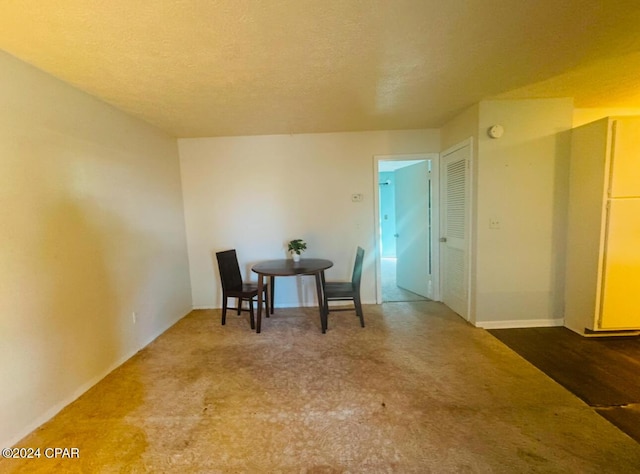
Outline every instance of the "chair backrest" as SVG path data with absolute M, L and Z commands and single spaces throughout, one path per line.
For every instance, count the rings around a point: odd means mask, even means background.
M 364 249 L 358 246 L 357 250 L 354 266 L 352 278 L 352 284 L 354 289 L 358 289 L 360 286 L 362 271 L 363 262 L 364 256 Z
M 234 290 L 242 288 L 242 279 L 235 248 L 230 250 L 222 251 L 216 253 L 221 280 L 223 290 Z

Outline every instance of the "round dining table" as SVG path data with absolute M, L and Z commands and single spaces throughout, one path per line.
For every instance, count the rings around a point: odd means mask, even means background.
M 327 327 L 327 312 L 326 303 L 324 297 L 324 288 L 325 280 L 324 271 L 333 266 L 333 262 L 325 259 L 307 258 L 303 258 L 294 263 L 293 259 L 279 259 L 260 262 L 252 266 L 252 271 L 258 275 L 258 296 L 257 311 L 256 332 L 261 333 L 261 327 L 262 298 L 264 282 L 264 277 L 270 277 L 270 310 L 273 315 L 273 310 L 275 278 L 277 276 L 314 275 L 315 279 L 322 333 L 325 334 Z

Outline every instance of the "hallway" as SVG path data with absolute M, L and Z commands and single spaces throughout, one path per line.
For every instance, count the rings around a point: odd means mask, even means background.
M 383 258 L 381 260 L 381 275 L 382 297 L 383 302 L 398 302 L 421 301 L 427 301 L 428 299 L 422 296 L 397 286 L 396 281 L 396 258 Z

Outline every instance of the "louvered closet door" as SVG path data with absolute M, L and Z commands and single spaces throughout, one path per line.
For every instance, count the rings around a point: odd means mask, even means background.
M 469 174 L 468 169 L 470 154 L 470 145 L 466 144 L 443 153 L 441 160 L 442 186 L 441 190 L 442 216 L 441 230 L 442 234 L 441 243 L 442 301 L 450 308 L 464 318 L 468 320 L 468 229 L 469 197 L 468 192 Z

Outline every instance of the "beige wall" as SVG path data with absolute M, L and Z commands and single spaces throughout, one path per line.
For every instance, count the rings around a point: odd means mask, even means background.
M 571 99 L 549 99 L 545 100 L 485 101 L 480 103 L 478 131 L 477 182 L 477 216 L 475 294 L 475 320 L 477 325 L 487 327 L 561 324 L 563 308 L 564 248 L 568 183 L 568 165 L 573 108 Z M 502 139 L 488 138 L 486 130 L 493 124 L 501 124 L 505 130 Z M 489 229 L 489 222 L 493 217 L 500 221 L 500 229 Z
M 472 136 L 474 145 L 472 160 L 472 204 L 470 282 L 471 322 L 482 327 L 508 327 L 562 325 L 564 277 L 564 246 L 568 181 L 569 131 L 572 125 L 572 99 L 549 99 L 545 100 L 520 100 L 484 101 L 466 110 L 442 127 L 442 142 L 444 150 Z M 497 123 L 506 129 L 501 139 L 488 138 L 487 129 Z M 501 222 L 499 229 L 489 229 L 490 218 Z
M 475 105 L 467 109 L 451 120 L 442 126 L 441 133 L 442 151 L 446 150 L 473 136 L 474 143 L 477 143 L 478 129 L 480 109 L 479 104 Z M 477 149 L 474 149 L 473 155 L 477 156 Z
M 367 252 L 362 290 L 365 301 L 375 302 L 373 171 L 371 164 L 373 155 L 439 152 L 473 136 L 474 150 L 472 246 L 471 321 L 481 326 L 558 324 L 562 317 L 562 300 L 567 166 L 569 149 L 568 134 L 572 119 L 572 101 L 568 99 L 520 101 L 486 101 L 468 109 L 443 127 L 440 134 L 435 130 L 197 139 L 179 140 L 194 307 L 221 307 L 221 297 L 214 252 L 236 247 L 244 276 L 252 278 L 250 266 L 261 259 L 286 257 L 285 244 L 290 238 L 304 238 L 309 244 L 308 257 L 329 257 L 337 263 L 328 273 L 329 278 L 348 278 L 356 245 L 364 246 Z M 313 280 L 302 278 L 299 286 L 294 278 L 278 281 L 277 304 L 281 306 L 315 305 Z M 488 138 L 486 128 L 498 122 L 505 127 L 505 134 L 499 141 Z M 488 229 L 489 218 L 499 218 L 501 229 Z M 363 203 L 351 203 L 350 194 L 363 193 Z M 257 209 L 242 216 L 235 209 Z
M 176 140 L 10 57 L 0 53 L 0 188 L 2 237 L 0 241 L 0 385 L 0 446 L 7 447 L 50 417 L 188 312 L 191 303 L 177 147 Z M 137 314 L 137 324 L 131 319 L 134 310 Z
M 469 236 L 471 240 L 470 244 L 469 269 L 470 278 L 468 291 L 469 301 L 469 313 L 468 317 L 470 322 L 475 324 L 476 310 L 476 287 L 477 221 L 477 173 L 475 172 L 478 153 L 478 129 L 480 109 L 479 104 L 475 104 L 445 124 L 441 129 L 442 151 L 445 151 L 457 145 L 470 138 L 472 143 L 471 158 L 471 168 L 472 172 L 470 185 L 471 217 L 471 226 Z
M 375 303 L 374 208 L 374 155 L 405 154 L 439 152 L 439 130 L 414 130 L 405 131 L 287 135 L 179 140 L 193 299 L 194 307 L 221 307 L 221 294 L 215 252 L 230 248 L 236 248 L 244 276 L 254 278 L 250 271 L 251 264 L 260 260 L 286 257 L 286 242 L 294 238 L 303 238 L 308 244 L 307 257 L 329 258 L 335 262 L 335 266 L 327 271 L 327 279 L 349 279 L 357 245 L 362 246 L 366 251 L 362 285 L 363 300 L 368 303 Z M 282 278 L 277 281 L 276 304 L 280 306 L 314 305 L 315 301 L 312 277 L 299 277 L 300 284 L 293 278 Z M 362 193 L 364 198 L 362 202 L 351 202 L 351 193 Z

